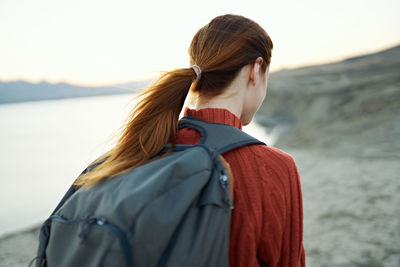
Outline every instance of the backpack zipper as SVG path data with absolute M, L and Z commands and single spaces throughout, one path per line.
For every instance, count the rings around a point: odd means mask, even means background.
M 224 199 L 225 203 L 229 205 L 229 208 L 232 210 L 234 208 L 231 197 L 230 188 L 229 186 L 230 182 L 228 176 L 229 175 L 223 172 L 222 170 L 219 176 L 219 180 L 221 184 L 224 191 Z
M 129 242 L 124 232 L 119 228 L 114 225 L 107 223 L 106 218 L 102 217 L 90 216 L 90 215 L 83 219 L 73 219 L 69 220 L 62 217 L 58 215 L 52 215 L 49 219 L 65 223 L 78 223 L 81 225 L 81 229 L 78 235 L 79 239 L 81 237 L 83 241 L 87 237 L 89 225 L 93 225 L 99 227 L 103 227 L 107 229 L 117 236 L 120 242 L 125 258 L 126 266 L 133 266 L 132 262 L 131 247 Z

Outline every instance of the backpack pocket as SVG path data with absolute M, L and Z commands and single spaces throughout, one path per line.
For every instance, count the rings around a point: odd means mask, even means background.
M 107 222 L 104 217 L 87 216 L 85 219 L 67 219 L 57 215 L 50 216 L 51 223 L 49 243 L 46 249 L 46 253 L 47 257 L 46 262 L 48 266 L 132 266 L 132 258 L 130 244 L 126 235 L 121 229 L 114 225 Z

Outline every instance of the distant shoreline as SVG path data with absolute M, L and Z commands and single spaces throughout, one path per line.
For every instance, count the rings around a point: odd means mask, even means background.
M 110 94 L 90 95 L 75 96 L 61 97 L 50 98 L 38 99 L 34 99 L 21 101 L 7 102 L 0 102 L 0 107 L 7 105 L 18 104 L 37 103 L 37 102 L 46 101 L 65 100 L 72 99 L 70 100 L 77 99 L 95 97 L 100 97 L 105 96 L 103 97 L 112 96 L 117 96 L 127 94 L 135 94 L 135 92 L 133 92 L 129 91 L 131 92 L 115 93 Z
M 20 235 L 32 234 L 33 233 L 39 232 L 40 226 L 41 228 L 42 223 L 37 223 L 30 226 L 24 227 L 23 228 L 8 232 L 7 232 L 0 234 L 0 242 L 2 242 L 6 240 L 14 237 Z
M 113 95 L 137 93 L 140 90 L 147 86 L 150 82 L 150 80 L 146 81 L 141 81 L 118 85 L 102 86 L 91 87 L 87 86 L 82 86 L 65 83 L 59 83 L 55 84 L 46 82 L 36 83 L 32 83 L 24 81 L 2 82 L 0 80 L 0 105 L 3 104 L 26 102 L 40 101 L 62 99 L 84 97 Z
M 89 95 L 76 96 L 60 97 L 48 98 L 38 99 L 34 99 L 18 101 L 0 102 L 0 108 L 2 105 L 17 104 L 32 103 L 44 101 L 62 100 L 69 99 L 87 98 L 91 97 L 110 96 L 117 95 L 130 94 L 134 94 L 134 92 L 124 92 L 122 93 L 113 93 L 109 94 Z

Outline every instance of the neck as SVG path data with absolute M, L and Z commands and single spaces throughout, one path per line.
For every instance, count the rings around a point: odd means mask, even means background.
M 223 90 L 221 94 L 211 97 L 202 96 L 195 92 L 189 89 L 188 98 L 188 106 L 193 109 L 199 110 L 205 108 L 218 108 L 227 109 L 237 117 L 242 119 L 242 115 L 245 96 L 247 90 L 243 90 L 246 86 L 244 79 L 235 79 L 228 87 Z
M 196 109 L 197 110 L 205 108 L 215 108 L 226 109 L 233 113 L 233 114 L 239 118 L 241 118 L 242 114 L 242 109 L 243 105 L 241 102 L 242 96 L 238 93 L 234 94 L 230 94 L 224 93 L 220 95 L 213 97 L 202 97 L 190 91 L 188 96 L 189 102 L 188 106 L 192 109 Z

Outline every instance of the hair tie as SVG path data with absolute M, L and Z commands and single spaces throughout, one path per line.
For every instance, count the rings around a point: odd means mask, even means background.
M 196 79 L 198 82 L 201 78 L 202 72 L 199 66 L 197 65 L 193 65 L 189 68 L 192 68 L 196 74 Z

